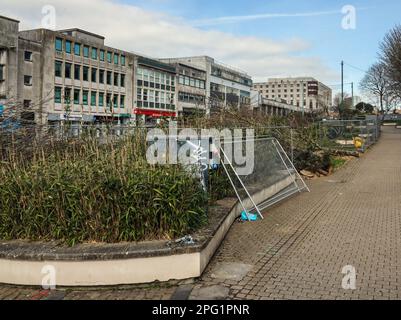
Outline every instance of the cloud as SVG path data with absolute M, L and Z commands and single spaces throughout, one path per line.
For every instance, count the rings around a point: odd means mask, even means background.
M 187 21 L 181 18 L 154 11 L 144 10 L 139 7 L 110 0 L 37 0 L 33 1 L 17 0 L 1 0 L 1 14 L 21 20 L 21 28 L 28 29 L 40 27 L 42 18 L 42 7 L 51 4 L 57 9 L 57 29 L 77 27 L 105 36 L 107 45 L 128 51 L 138 52 L 155 57 L 173 57 L 197 55 L 210 55 L 218 60 L 246 71 L 258 81 L 274 75 L 313 76 L 323 81 L 333 81 L 338 75 L 323 64 L 318 57 L 303 57 L 305 51 L 310 49 L 310 44 L 299 38 L 277 41 L 263 37 L 241 36 L 215 30 L 202 30 L 193 26 Z
M 225 24 L 242 22 L 247 21 L 276 18 L 302 17 L 312 17 L 317 16 L 332 15 L 341 14 L 341 10 L 334 11 L 309 12 L 301 13 L 269 13 L 253 15 L 233 16 L 220 17 L 208 19 L 196 20 L 191 24 L 194 26 L 207 26 Z

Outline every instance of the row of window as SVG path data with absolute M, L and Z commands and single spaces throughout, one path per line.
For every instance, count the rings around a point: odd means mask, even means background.
M 201 89 L 205 89 L 205 81 L 186 76 L 180 75 L 179 78 L 179 84 L 183 85 Z
M 291 92 L 291 93 L 295 92 L 294 89 L 290 89 L 288 92 L 288 89 L 282 89 L 284 90 L 278 89 L 277 92 L 279 93 L 284 92 L 284 93 Z M 266 90 L 266 93 L 272 92 L 270 93 L 275 93 L 276 91 L 275 89 L 271 89 L 273 90 L 268 91 L 270 90 Z M 296 92 L 299 92 L 297 93 L 301 92 L 301 89 L 296 89 Z M 308 91 L 305 89 L 302 91 L 305 93 Z
M 152 90 L 142 88 L 138 88 L 137 91 L 137 100 L 146 102 L 147 101 L 156 103 L 167 104 L 174 104 L 175 94 L 173 93 L 166 92 L 162 91 Z
M 71 104 L 72 101 L 76 105 L 89 105 L 89 98 L 90 100 L 90 105 L 94 107 L 94 106 L 105 107 L 103 106 L 118 108 L 118 107 L 123 108 L 125 107 L 125 95 L 109 94 L 111 93 L 106 94 L 102 92 L 68 88 L 64 88 L 64 95 L 61 87 L 55 87 L 55 91 L 54 98 L 55 103 L 62 103 L 64 100 L 64 104 Z
M 179 101 L 184 102 L 195 104 L 204 104 L 205 102 L 205 96 L 193 94 L 181 92 L 179 92 Z
M 76 43 L 72 43 L 72 41 L 66 40 L 65 41 L 61 38 L 56 38 L 55 47 L 56 51 L 61 52 L 65 51 L 68 54 L 72 54 L 72 50 L 76 56 L 82 56 L 86 58 L 90 58 L 94 60 L 106 61 L 109 63 L 113 63 L 113 61 L 115 65 L 119 65 L 126 66 L 126 56 L 118 54 L 114 52 L 108 51 L 94 47 L 92 47 L 75 42 Z
M 288 95 L 284 95 L 278 94 L 277 97 L 280 98 L 293 98 L 296 96 L 294 95 L 295 94 Z M 276 99 L 276 95 L 272 94 L 274 95 L 266 95 L 266 99 L 267 98 L 269 99 L 270 97 L 274 99 L 275 97 Z M 302 96 L 299 94 L 297 94 L 296 97 L 299 99 Z
M 55 77 L 63 77 L 63 68 L 64 70 L 64 77 L 68 79 L 74 78 L 76 80 L 90 81 L 96 83 L 104 84 L 125 87 L 125 74 L 120 74 L 115 72 L 107 71 L 102 69 L 92 68 L 75 64 L 68 63 L 64 63 L 64 68 L 63 67 L 63 62 L 56 60 L 55 65 Z M 80 73 L 82 68 L 82 74 Z
M 168 91 L 175 92 L 175 88 L 174 86 L 158 84 L 156 83 L 139 80 L 137 82 L 137 86 L 140 87 L 145 87 L 151 89 L 165 90 Z
M 300 83 L 296 83 L 298 84 L 266 84 L 255 85 L 256 89 L 259 86 L 260 89 L 267 88 L 265 89 L 272 88 L 278 88 L 285 87 L 283 88 L 289 87 L 294 88 L 294 86 L 298 87 L 299 88 L 301 86 Z M 305 83 L 302 85 L 305 87 L 308 85 Z
M 173 75 L 165 73 L 138 67 L 136 72 L 137 78 L 137 80 L 140 80 L 144 82 L 148 82 L 162 85 L 171 86 L 175 86 L 175 75 Z
M 137 103 L 137 107 L 140 108 L 151 108 L 167 110 L 175 110 L 175 105 L 173 104 L 167 104 L 159 103 L 144 101 L 138 101 Z

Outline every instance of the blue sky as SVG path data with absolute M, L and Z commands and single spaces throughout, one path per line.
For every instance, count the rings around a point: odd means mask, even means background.
M 304 51 L 299 55 L 308 56 L 318 56 L 324 64 L 335 70 L 340 68 L 340 60 L 344 60 L 348 63 L 360 69 L 365 70 L 376 61 L 380 42 L 386 32 L 396 24 L 401 22 L 401 0 L 354 0 L 350 1 L 300 0 L 218 0 L 124 0 L 126 2 L 140 6 L 149 10 L 163 11 L 189 21 L 231 16 L 255 15 L 269 13 L 302 13 L 332 11 L 338 11 L 338 14 L 307 17 L 285 17 L 242 21 L 218 25 L 202 26 L 201 29 L 212 30 L 219 30 L 237 35 L 268 37 L 275 40 L 283 40 L 291 38 L 300 38 L 306 40 L 310 45 L 309 50 Z M 355 6 L 357 10 L 356 30 L 342 30 L 341 25 L 342 15 L 340 11 L 343 6 L 349 4 Z M 357 83 L 364 73 L 346 65 L 345 70 L 346 81 Z
M 401 23 L 401 0 L 349 0 L 343 1 L 329 0 L 161 0 L 33 0 L 0 0 L 0 14 L 21 20 L 21 29 L 41 27 L 43 6 L 53 5 L 57 13 L 57 29 L 77 27 L 106 36 L 106 44 L 121 49 L 140 53 L 154 57 L 167 57 L 197 55 L 209 55 L 224 63 L 240 68 L 252 75 L 255 81 L 265 81 L 268 77 L 289 76 L 313 76 L 329 85 L 336 85 L 332 89 L 339 89 L 341 60 L 345 60 L 345 82 L 355 82 L 355 89 L 365 70 L 378 59 L 379 45 L 385 34 L 395 25 Z M 341 12 L 344 5 L 353 5 L 356 9 L 356 30 L 345 30 L 340 26 L 344 16 Z M 350 85 L 345 89 L 350 92 Z M 265 18 L 254 18 L 261 15 Z

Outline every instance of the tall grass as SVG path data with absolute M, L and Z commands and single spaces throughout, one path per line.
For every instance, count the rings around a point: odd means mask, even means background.
M 0 239 L 60 240 L 71 245 L 82 242 L 106 242 L 135 241 L 154 239 L 168 239 L 183 235 L 195 229 L 205 223 L 207 219 L 206 207 L 207 199 L 197 179 L 190 173 L 179 166 L 150 166 L 145 159 L 146 145 L 144 137 L 138 134 L 102 142 L 91 134 L 84 135 L 76 139 L 55 139 L 53 134 L 39 135 L 42 141 L 32 138 L 23 146 L 19 137 L 9 137 L 7 144 L 3 139 L 8 135 L 2 135 L 3 149 L 0 171 Z

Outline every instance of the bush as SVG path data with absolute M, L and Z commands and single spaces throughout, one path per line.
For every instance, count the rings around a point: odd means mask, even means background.
M 18 239 L 41 240 L 58 240 L 72 245 L 76 243 L 93 241 L 110 243 L 124 241 L 137 241 L 153 239 L 168 239 L 184 235 L 201 226 L 207 221 L 207 198 L 197 178 L 179 166 L 149 166 L 143 158 L 143 147 L 130 138 L 120 142 L 102 144 L 90 139 L 37 147 L 35 152 L 27 159 L 24 153 L 9 153 L 8 160 L 2 161 L 0 169 L 0 238 L 5 240 Z

